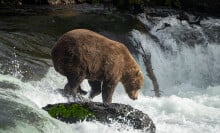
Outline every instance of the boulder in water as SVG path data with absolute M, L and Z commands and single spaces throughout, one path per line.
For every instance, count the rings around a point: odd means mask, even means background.
M 90 121 L 94 120 L 98 121 L 102 123 L 109 123 L 116 122 L 128 125 L 129 126 L 133 126 L 134 129 L 138 129 L 143 131 L 146 132 L 155 133 L 156 129 L 156 128 L 153 122 L 149 116 L 141 111 L 134 108 L 128 105 L 115 103 L 109 104 L 105 104 L 98 102 L 74 102 L 70 103 L 62 103 L 50 105 L 48 105 L 42 108 L 47 111 L 53 117 L 65 122 L 70 123 L 74 123 L 83 120 Z

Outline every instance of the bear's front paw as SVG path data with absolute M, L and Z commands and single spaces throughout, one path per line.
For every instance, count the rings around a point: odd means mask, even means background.
M 87 91 L 85 91 L 80 88 L 79 90 L 78 88 L 78 93 L 80 93 L 82 95 L 86 95 L 87 93 Z
M 103 104 L 104 107 L 108 107 L 111 103 L 105 102 Z

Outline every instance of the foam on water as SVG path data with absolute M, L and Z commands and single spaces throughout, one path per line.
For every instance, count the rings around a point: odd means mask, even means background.
M 168 96 L 160 98 L 154 98 L 147 96 L 141 95 L 137 101 L 132 101 L 128 100 L 127 96 L 125 95 L 116 98 L 114 101 L 120 100 L 120 102 L 132 105 L 134 107 L 141 110 L 146 113 L 152 118 L 155 123 L 157 127 L 157 132 L 161 133 L 176 132 L 180 133 L 185 132 L 189 133 L 190 132 L 199 132 L 216 133 L 220 131 L 220 112 L 219 103 L 220 97 L 218 96 L 214 97 L 200 94 L 200 96 L 190 97 L 192 98 L 187 98 L 175 95 Z
M 17 132 L 15 133 L 20 133 L 33 132 L 31 133 L 48 132 L 58 133 L 67 132 L 77 132 L 77 131 L 67 124 L 61 122 L 57 120 L 50 117 L 47 112 L 43 111 L 37 104 L 39 103 L 44 104 L 43 99 L 47 100 L 47 97 L 46 97 L 37 91 L 32 90 L 33 97 L 27 96 L 28 93 L 23 93 L 23 89 L 25 88 L 27 89 L 31 87 L 34 88 L 29 83 L 25 83 L 13 77 L 5 75 L 0 75 L 0 82 L 4 82 L 4 83 L 16 85 L 16 88 L 12 89 L 10 87 L 8 88 L 3 87 L 5 88 L 0 87 L 0 98 L 1 102 L 0 104 L 1 108 L 0 113 L 0 133 L 12 133 Z M 42 99 L 40 100 L 35 96 L 39 95 Z
M 220 94 L 219 92 L 220 86 L 209 87 L 205 90 L 198 91 L 195 96 L 188 97 L 182 94 L 177 94 L 173 95 L 165 96 L 161 98 L 156 98 L 142 94 L 140 96 L 138 100 L 134 101 L 130 99 L 126 94 L 122 85 L 118 85 L 115 93 L 113 97 L 113 102 L 128 104 L 135 108 L 139 109 L 148 114 L 152 118 L 155 123 L 157 127 L 157 132 L 161 133 L 176 132 L 187 133 L 191 132 L 216 133 L 220 130 Z M 48 104 L 63 102 L 67 102 L 66 98 L 65 98 L 56 91 L 57 88 L 63 88 L 67 80 L 62 76 L 56 73 L 54 69 L 51 67 L 48 73 L 45 78 L 40 81 L 34 81 L 25 83 L 17 79 L 10 76 L 4 75 L 0 75 L 0 79 L 6 81 L 19 85 L 21 89 L 15 90 L 17 91 L 16 95 L 19 97 L 23 97 L 20 101 L 16 101 L 23 104 L 30 106 L 36 109 L 41 114 L 43 113 L 46 117 L 50 117 L 44 112 L 40 108 Z M 117 123 L 109 125 L 102 124 L 98 122 L 85 122 L 85 121 L 74 124 L 69 125 L 64 123 L 61 124 L 57 121 L 53 121 L 58 127 L 62 129 L 67 126 L 67 127 L 80 132 L 80 133 L 95 132 L 115 133 L 116 132 L 120 133 L 137 132 L 141 131 L 134 130 L 130 127 L 125 127 Z M 33 128 L 26 124 L 27 128 L 26 129 L 18 128 L 22 131 L 27 131 Z M 89 90 L 88 83 L 84 81 L 83 88 Z M 94 101 L 101 101 L 101 96 L 97 96 Z M 47 129 L 47 131 L 54 131 L 51 129 Z M 26 127 L 21 123 L 20 123 L 22 127 Z M 50 126 L 47 128 L 51 128 Z M 53 126 L 54 125 L 50 123 Z
M 39 81 L 23 82 L 15 77 L 8 75 L 0 75 L 0 82 L 4 82 L 16 84 L 17 86 L 16 90 L 0 90 L 9 96 L 3 98 L 29 107 L 33 109 L 31 112 L 35 112 L 39 113 L 38 115 L 48 120 L 44 124 L 48 126 L 42 127 L 42 131 L 35 127 L 37 125 L 23 122 L 24 121 L 17 121 L 15 130 L 19 133 L 20 132 L 27 132 L 31 131 L 35 133 L 40 132 L 64 132 L 62 131 L 71 132 L 75 132 L 77 131 L 81 133 L 93 132 L 97 132 L 116 133 L 120 133 L 118 132 L 125 133 L 133 132 L 135 133 L 141 131 L 135 130 L 131 127 L 125 126 L 121 124 L 116 122 L 111 124 L 106 125 L 99 122 L 88 122 L 84 121 L 73 124 L 66 124 L 53 119 L 49 117 L 49 115 L 44 111 L 40 109 L 48 104 L 68 102 L 66 98 L 61 95 L 57 89 L 62 88 L 66 83 L 66 78 L 62 76 L 55 72 L 54 68 L 50 68 L 48 72 L 45 77 Z M 87 81 L 84 81 L 82 85 L 83 89 L 89 91 L 90 88 Z M 93 100 L 96 101 L 102 102 L 100 95 Z M 14 132 L 13 128 L 8 131 L 9 132 Z M 10 94 L 17 97 L 15 100 Z M 114 97 L 115 98 L 117 97 L 117 93 Z M 127 95 L 127 99 L 129 99 L 128 97 Z M 65 130 L 62 129 L 65 128 Z

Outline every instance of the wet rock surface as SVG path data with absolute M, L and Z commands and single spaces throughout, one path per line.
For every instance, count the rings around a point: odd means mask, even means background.
M 108 104 L 108 105 L 98 102 L 75 102 L 71 103 L 62 103 L 50 105 L 48 105 L 42 108 L 47 111 L 53 117 L 65 122 L 69 123 L 73 123 L 81 120 L 84 119 L 88 121 L 96 120 L 102 123 L 111 123 L 116 122 L 130 126 L 131 126 L 135 129 L 142 130 L 145 132 L 147 132 L 153 133 L 157 130 L 153 122 L 149 116 L 141 111 L 134 108 L 128 105 L 116 103 Z M 73 116 L 76 115 L 78 116 Z

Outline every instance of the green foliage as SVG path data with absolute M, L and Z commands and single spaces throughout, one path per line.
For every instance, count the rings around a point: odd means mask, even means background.
M 172 0 L 165 0 L 165 5 L 170 6 L 172 6 Z
M 57 117 L 68 118 L 72 118 L 78 120 L 83 120 L 87 118 L 94 118 L 95 116 L 93 112 L 80 105 L 76 104 L 73 104 L 69 106 L 65 106 L 61 104 L 57 106 L 55 106 L 50 108 L 48 112 L 51 116 L 56 118 Z
M 94 4 L 96 4 L 100 3 L 100 0 L 92 0 L 90 1 Z
M 143 2 L 143 0 L 129 0 L 129 4 L 142 4 Z
M 179 0 L 165 0 L 165 5 L 170 7 L 174 7 L 181 8 L 181 4 Z
M 123 0 L 120 0 L 116 1 L 115 5 L 116 3 L 116 7 L 120 8 L 118 9 L 123 9 L 127 8 L 128 4 L 127 1 Z
M 174 4 L 176 7 L 181 8 L 181 2 L 179 0 L 175 0 L 174 3 Z

